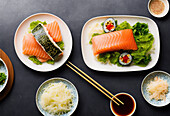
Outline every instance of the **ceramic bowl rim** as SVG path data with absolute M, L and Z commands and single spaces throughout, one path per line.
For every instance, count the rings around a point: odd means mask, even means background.
M 47 80 L 45 80 L 45 81 L 41 83 L 36 92 L 35 101 L 36 101 L 36 105 L 38 109 L 41 113 L 42 114 L 44 115 L 42 111 L 41 111 L 39 106 L 38 103 L 38 98 L 37 100 L 38 96 L 38 92 L 39 92 L 41 87 L 46 83 L 49 81 L 55 80 L 56 79 L 65 81 L 72 85 L 73 87 L 76 91 L 77 95 L 76 94 L 77 98 L 77 103 L 74 110 L 71 112 L 70 116 L 75 112 L 78 106 L 79 100 L 79 96 L 77 88 L 75 87 L 73 83 L 66 79 L 61 77 L 55 77 L 51 78 Z
M 149 0 L 148 3 L 148 5 L 147 5 L 149 13 L 153 16 L 159 18 L 161 18 L 167 15 L 169 11 L 169 4 L 168 0 L 164 0 L 166 1 L 166 5 L 164 10 L 168 9 L 167 10 L 164 14 L 165 15 L 159 15 L 161 14 L 157 15 L 152 13 L 149 7 L 150 4 L 152 0 Z
M 148 101 L 148 98 L 147 100 L 143 92 L 143 88 L 144 82 L 146 79 L 147 77 L 148 79 L 148 76 L 154 73 L 161 73 L 159 72 L 166 74 L 170 77 L 170 74 L 164 71 L 158 70 L 157 71 L 153 71 L 146 75 L 144 79 L 142 80 L 141 87 L 141 91 L 143 98 L 144 96 L 145 101 L 146 101 L 151 105 L 157 107 L 162 107 L 167 106 L 170 102 L 169 103 L 167 102 L 166 104 L 158 106 L 158 105 L 153 104 Z
M 8 68 L 5 62 L 4 62 L 2 58 L 0 58 L 0 61 L 2 61 L 4 65 L 7 72 L 6 79 L 6 83 L 5 84 L 2 88 L 2 90 L 0 90 L 1 93 L 5 88 L 8 82 L 9 74 Z
M 133 112 L 129 115 L 127 116 L 131 116 L 135 113 L 136 109 L 136 101 L 134 97 L 130 94 L 126 92 L 119 92 L 121 93 L 117 93 L 117 94 L 113 96 L 116 96 L 120 94 L 125 94 L 131 97 L 133 100 L 135 104 Z M 112 101 L 113 100 L 110 100 L 110 109 L 112 113 L 116 116 L 118 116 L 113 112 L 112 107 L 111 105 Z M 113 97 L 112 96 L 112 98 L 113 98 Z

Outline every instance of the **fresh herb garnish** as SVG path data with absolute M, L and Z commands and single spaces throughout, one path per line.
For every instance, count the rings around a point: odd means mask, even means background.
M 61 41 L 56 43 L 60 48 L 62 50 L 64 50 L 64 43 L 65 42 Z
M 131 25 L 126 21 L 122 22 L 119 26 L 118 24 L 115 30 L 117 31 L 127 29 L 132 29 Z
M 29 58 L 28 59 L 32 61 L 34 63 L 38 65 L 42 65 L 42 61 L 41 63 L 35 56 L 29 56 Z
M 5 73 L 0 73 L 0 85 L 3 85 L 5 83 L 6 77 Z
M 47 63 L 50 64 L 54 64 L 56 62 L 53 60 L 48 60 Z
M 30 27 L 29 27 L 28 31 L 30 34 L 32 30 L 40 23 L 44 25 L 48 24 L 46 22 L 46 21 L 43 22 L 38 20 L 36 21 L 34 21 L 30 23 Z

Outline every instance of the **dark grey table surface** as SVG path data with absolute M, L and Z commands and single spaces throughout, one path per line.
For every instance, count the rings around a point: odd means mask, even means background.
M 115 94 L 119 92 L 127 92 L 133 95 L 137 103 L 137 107 L 135 115 L 140 116 L 170 116 L 170 105 L 162 108 L 157 108 L 150 105 L 146 102 L 142 96 L 140 89 L 141 83 L 143 78 L 149 73 L 155 70 L 161 70 L 165 71 L 170 72 L 170 54 L 170 41 L 169 32 L 170 28 L 169 13 L 166 17 L 158 19 L 150 15 L 147 9 L 147 4 L 148 0 L 14 0 L 0 0 L 0 48 L 5 51 L 10 58 L 14 66 L 15 74 L 15 78 L 12 90 L 9 94 L 4 100 L 0 102 L 0 116 L 37 116 L 41 115 L 36 106 L 35 101 L 35 95 L 38 88 L 40 84 L 44 81 L 53 77 L 61 77 L 65 78 L 69 80 L 77 87 L 79 94 L 79 102 L 78 107 L 73 116 L 109 116 L 113 115 L 110 110 L 109 104 L 110 100 L 84 80 L 77 75 L 64 65 L 58 69 L 54 71 L 45 73 L 35 71 L 29 68 L 22 63 L 17 56 L 15 52 L 14 45 L 14 36 L 16 29 L 22 20 L 23 20 L 30 15 L 40 12 L 48 12 L 56 15 L 61 18 L 66 22 L 70 29 L 72 33 L 73 41 L 73 47 L 71 55 L 68 59 L 80 67 L 86 72 L 110 91 Z M 150 18 L 154 20 L 157 24 L 159 28 L 160 36 L 160 41 L 161 45 L 159 61 L 155 67 L 149 70 L 145 71 L 134 72 L 120 73 L 116 73 L 100 72 L 89 69 L 85 64 L 82 57 L 80 39 L 81 41 L 81 30 L 85 22 L 89 19 L 96 16 L 105 15 L 109 14 L 114 15 L 132 15 L 145 16 Z

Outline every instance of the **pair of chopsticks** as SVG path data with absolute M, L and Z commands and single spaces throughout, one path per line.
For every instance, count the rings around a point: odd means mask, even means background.
M 101 85 L 93 79 L 88 75 L 85 73 L 80 69 L 69 61 L 67 62 L 70 64 L 66 64 L 67 66 L 80 76 L 92 85 L 101 92 L 115 103 L 118 105 L 121 105 L 117 102 L 119 102 L 124 105 L 125 104 L 121 101 L 106 89 Z M 115 100 L 113 99 L 114 97 L 115 99 Z M 115 101 L 116 99 L 118 101 Z

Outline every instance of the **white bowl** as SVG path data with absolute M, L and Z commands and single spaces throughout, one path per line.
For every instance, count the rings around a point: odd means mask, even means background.
M 8 69 L 4 61 L 0 58 L 0 62 L 2 63 L 2 67 L 0 64 L 0 73 L 5 73 L 6 77 L 5 83 L 2 85 L 0 85 L 0 92 L 4 89 L 7 84 L 8 80 Z
M 150 73 L 143 79 L 141 86 L 141 92 L 144 98 L 147 102 L 153 106 L 158 107 L 162 107 L 168 105 L 170 102 L 170 89 L 168 86 L 168 93 L 166 94 L 166 98 L 165 102 L 164 100 L 158 100 L 158 101 L 154 99 L 150 99 L 149 97 L 149 93 L 147 91 L 147 86 L 150 82 L 150 81 L 154 79 L 154 77 L 158 76 L 159 77 L 162 79 L 167 80 L 168 85 L 170 85 L 170 74 L 166 73 L 168 72 L 160 71 L 154 71 Z
M 160 18 L 165 16 L 169 11 L 169 4 L 168 0 L 159 0 L 162 1 L 164 3 L 165 7 L 164 11 L 160 14 L 159 15 L 152 13 L 149 7 L 152 0 L 149 0 L 148 5 L 148 10 L 152 16 L 153 15 L 155 17 L 156 17 Z
M 131 116 L 135 113 L 136 107 L 136 102 L 133 96 L 127 93 L 123 92 L 119 93 L 118 93 L 114 96 L 116 96 L 120 94 L 125 94 L 131 97 L 134 102 L 135 106 L 134 105 L 134 110 L 132 111 L 130 115 L 127 116 Z M 110 108 L 112 112 L 115 116 L 119 116 L 112 110 L 112 100 L 110 100 Z
M 69 81 L 63 78 L 57 77 L 53 78 L 47 80 L 41 84 L 36 93 L 36 99 L 35 97 L 36 101 L 36 104 L 39 111 L 45 116 L 56 116 L 58 115 L 53 115 L 51 114 L 47 111 L 46 111 L 41 107 L 40 102 L 40 98 L 43 92 L 45 87 L 46 87 L 51 83 L 57 83 L 62 82 L 67 85 L 68 88 L 71 89 L 72 89 L 72 94 L 74 95 L 73 102 L 74 105 L 72 106 L 70 111 L 59 116 L 71 116 L 74 112 L 76 109 L 77 108 L 79 99 L 78 92 L 75 86 Z

